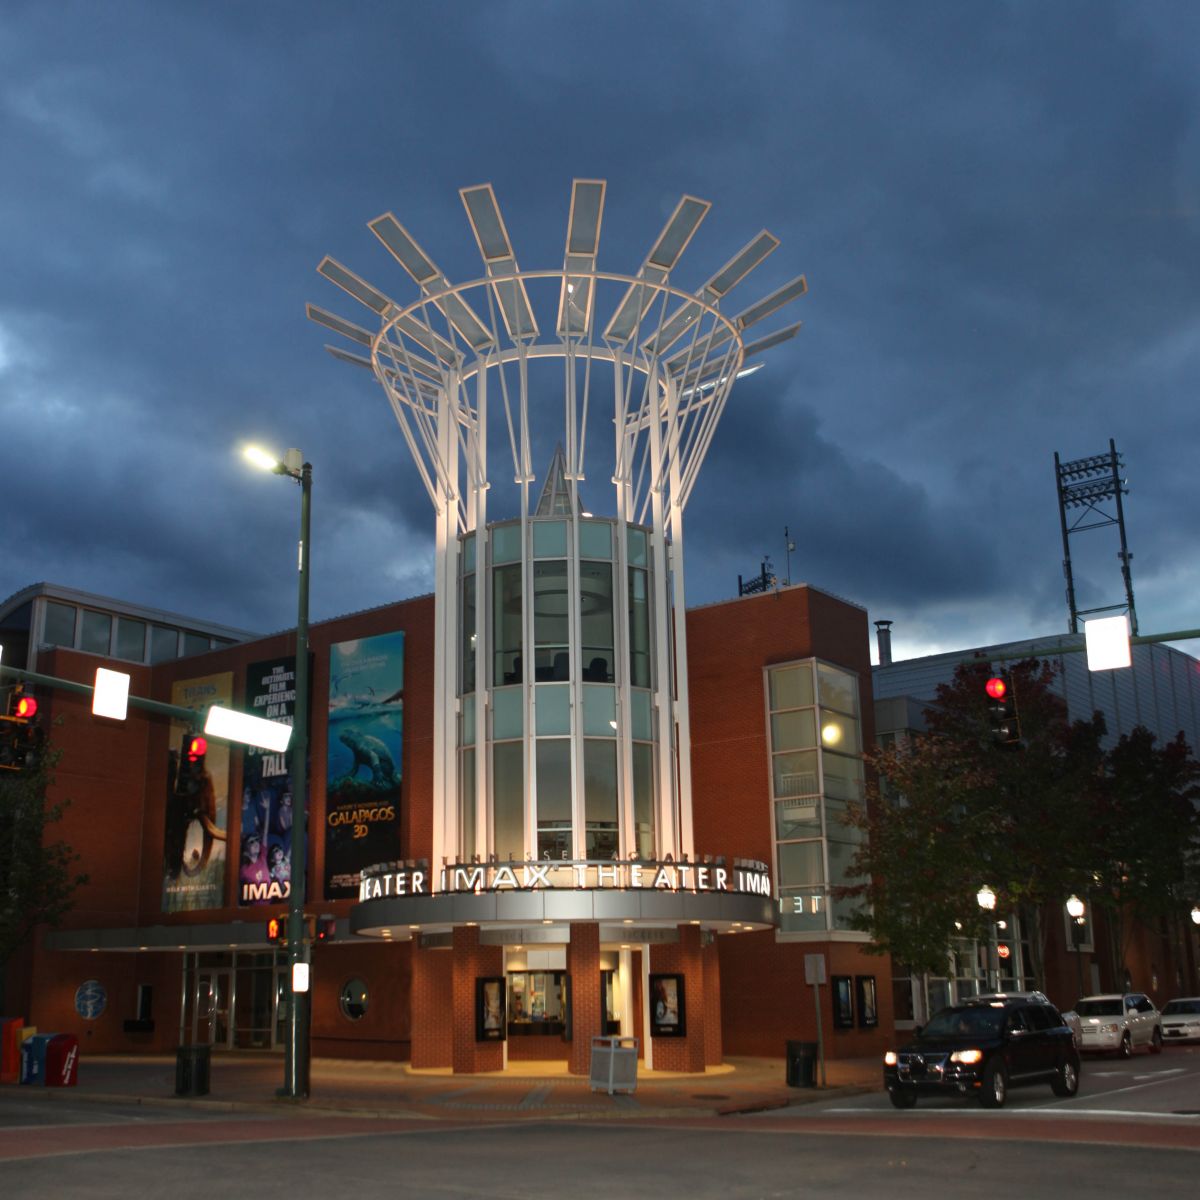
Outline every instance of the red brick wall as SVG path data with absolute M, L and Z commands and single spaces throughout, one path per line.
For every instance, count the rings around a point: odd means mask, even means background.
M 453 1013 L 449 1002 L 452 996 L 452 952 L 444 949 L 422 949 L 414 939 L 412 951 L 411 1013 L 411 1065 L 415 1068 L 445 1068 L 453 1065 Z
M 360 943 L 336 944 L 314 946 L 312 976 L 312 1054 L 316 1056 L 401 1061 L 409 1059 L 411 1047 L 410 999 L 412 988 L 413 942 L 400 942 L 377 947 Z M 368 986 L 367 1012 L 358 1020 L 351 1020 L 341 1010 L 340 997 L 343 986 L 353 978 L 359 978 Z
M 567 969 L 571 977 L 572 1003 L 572 1038 L 568 1060 L 570 1073 L 578 1075 L 590 1074 L 591 1040 L 602 1033 L 602 1016 L 600 1000 L 600 957 L 599 926 L 594 924 L 572 924 L 570 928 L 570 940 L 567 950 Z
M 721 1018 L 722 1007 L 721 1000 L 719 950 L 715 939 L 703 948 L 702 955 L 705 1007 L 704 1011 L 705 1055 L 705 1065 L 719 1065 L 723 1060 L 723 1048 Z
M 650 946 L 650 974 L 677 973 L 684 975 L 684 1000 L 686 1036 L 678 1038 L 653 1038 L 653 1069 L 702 1073 L 705 1069 L 710 1034 L 706 1017 L 706 975 L 701 944 L 701 929 L 697 926 L 685 925 L 679 927 L 679 942 Z
M 476 982 L 478 978 L 503 976 L 503 947 L 479 945 L 479 928 L 472 926 L 459 926 L 453 929 L 452 1006 L 452 1063 L 455 1073 L 471 1073 L 502 1070 L 504 1046 L 500 1041 L 476 1042 Z M 446 1019 L 444 1003 L 441 1021 Z

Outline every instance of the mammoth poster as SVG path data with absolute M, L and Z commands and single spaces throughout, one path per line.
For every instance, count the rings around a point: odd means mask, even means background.
M 239 905 L 278 903 L 288 898 L 293 865 L 292 828 L 292 789 L 288 755 L 247 745 L 244 752 L 243 783 L 239 859 Z M 246 672 L 246 709 L 254 715 L 289 725 L 293 723 L 296 693 L 294 656 L 281 656 L 276 659 L 250 664 Z
M 182 722 L 171 722 L 170 749 L 172 759 L 167 778 L 163 868 L 162 911 L 166 913 L 221 908 L 224 904 L 230 753 L 228 742 L 213 739 L 208 743 L 202 789 L 194 796 L 182 797 L 175 794 L 175 772 L 186 729 Z M 230 706 L 232 699 L 233 673 L 227 672 L 173 683 L 170 703 L 200 712 L 215 704 Z
M 330 659 L 325 835 L 325 896 L 329 898 L 356 897 L 362 868 L 400 858 L 400 813 L 402 768 L 404 633 L 399 631 L 332 645 Z

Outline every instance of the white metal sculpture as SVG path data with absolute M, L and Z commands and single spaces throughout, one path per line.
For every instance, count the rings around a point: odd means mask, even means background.
M 458 729 L 467 707 L 485 746 L 496 679 L 492 676 L 488 554 L 489 501 L 502 481 L 488 460 L 501 452 L 511 466 L 526 569 L 530 557 L 528 527 L 538 514 L 531 434 L 561 420 L 562 476 L 569 494 L 571 604 L 579 622 L 579 522 L 586 516 L 578 497 L 586 462 L 598 457 L 587 441 L 600 404 L 612 405 L 613 445 L 603 462 L 614 486 L 612 511 L 618 652 L 628 639 L 626 528 L 645 527 L 652 555 L 656 804 L 654 857 L 692 855 L 682 516 L 735 380 L 753 357 L 796 334 L 799 322 L 749 342 L 748 332 L 806 292 L 802 275 L 730 316 L 725 311 L 730 294 L 780 243 L 763 230 L 693 292 L 671 282 L 679 262 L 711 205 L 684 195 L 635 275 L 608 272 L 597 266 L 606 183 L 574 180 L 561 268 L 521 269 L 490 183 L 459 192 L 485 269 L 481 278 L 453 285 L 397 218 L 388 212 L 368 226 L 419 290 L 415 300 L 398 301 L 330 257 L 317 270 L 374 315 L 369 328 L 310 304 L 308 316 L 352 344 L 326 347 L 336 358 L 369 370 L 382 385 L 436 513 L 436 623 L 434 861 L 496 852 L 489 754 L 476 755 L 475 810 L 464 809 L 458 776 L 464 743 Z M 465 693 L 460 671 L 462 550 L 477 530 L 480 586 L 468 643 L 478 657 L 480 685 Z M 633 854 L 628 671 L 614 671 L 620 761 L 621 855 Z M 536 719 L 536 681 L 528 672 L 517 681 L 523 689 L 526 788 L 525 857 L 539 857 L 532 748 Z M 575 761 L 575 857 L 585 858 L 582 767 Z M 571 645 L 572 708 L 582 709 L 580 647 Z M 523 592 L 527 645 L 533 647 L 531 591 Z

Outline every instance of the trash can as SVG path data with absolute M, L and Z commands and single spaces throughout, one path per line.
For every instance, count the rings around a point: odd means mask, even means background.
M 47 1047 L 55 1034 L 37 1034 L 25 1039 L 21 1047 L 20 1084 L 44 1084 Z
M 818 1046 L 816 1042 L 788 1041 L 786 1056 L 786 1082 L 789 1087 L 815 1087 Z
M 50 1087 L 72 1087 L 77 1086 L 79 1053 L 78 1039 L 75 1035 L 59 1034 L 51 1038 L 46 1048 L 45 1063 L 45 1086 Z
M 635 1091 L 637 1083 L 638 1039 L 633 1037 L 609 1036 L 594 1036 L 592 1040 L 589 1076 L 589 1086 L 591 1091 L 602 1090 L 613 1096 L 618 1090 L 632 1095 Z
M 201 1096 L 209 1094 L 210 1086 L 210 1059 L 211 1047 L 205 1044 L 184 1045 L 177 1048 L 175 1096 Z

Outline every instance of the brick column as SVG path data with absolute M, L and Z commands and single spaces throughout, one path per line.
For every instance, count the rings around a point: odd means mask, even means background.
M 723 1051 L 721 1017 L 720 965 L 718 949 L 715 939 L 702 948 L 704 994 L 705 1066 L 719 1066 L 723 1060 Z
M 570 928 L 570 940 L 567 951 L 567 970 L 571 977 L 572 1033 L 568 1068 L 571 1074 L 586 1075 L 590 1072 L 591 1040 L 601 1034 L 600 959 L 599 925 L 592 924 L 572 924 Z
M 453 1027 L 452 1044 L 452 1064 L 455 1074 L 503 1070 L 503 1047 L 501 1042 L 476 1042 L 475 1014 L 477 977 L 503 976 L 503 947 L 480 945 L 478 928 L 474 926 L 457 926 L 453 929 L 451 1018 Z
M 443 1068 L 452 1066 L 452 1023 L 446 1019 L 452 996 L 452 954 L 444 949 L 435 950 L 423 949 L 414 937 L 412 953 L 411 1032 L 411 1065 L 416 1068 Z
M 674 944 L 651 945 L 651 973 L 678 973 L 684 976 L 684 1003 L 686 1036 L 655 1038 L 653 1044 L 654 1069 L 701 1073 L 705 1070 L 707 1037 L 705 972 L 701 944 L 701 928 L 689 924 L 678 927 L 679 941 Z

